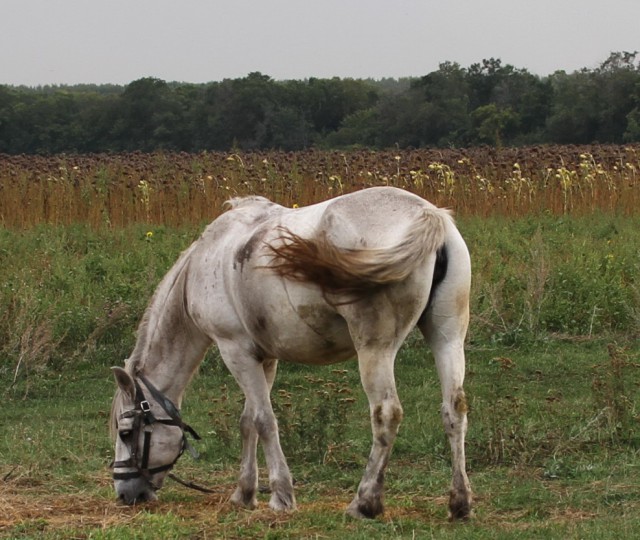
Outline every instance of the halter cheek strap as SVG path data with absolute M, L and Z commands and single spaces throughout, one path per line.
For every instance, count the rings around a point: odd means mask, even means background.
M 196 440 L 200 440 L 200 437 L 192 427 L 182 421 L 179 411 L 175 405 L 149 382 L 143 375 L 138 375 L 153 397 L 167 414 L 170 418 L 164 419 L 157 419 L 151 412 L 151 408 L 138 381 L 134 379 L 136 392 L 135 399 L 135 408 L 124 412 L 120 417 L 121 419 L 134 418 L 131 433 L 131 443 L 129 449 L 130 455 L 127 460 L 115 461 L 111 465 L 114 469 L 121 468 L 132 468 L 137 470 L 126 472 L 113 472 L 112 476 L 114 480 L 126 480 L 141 477 L 146 478 L 150 482 L 151 475 L 171 469 L 186 449 L 196 458 L 198 454 L 189 443 L 186 437 L 187 432 Z M 153 424 L 158 423 L 179 427 L 182 431 L 182 445 L 176 458 L 171 463 L 153 468 L 148 468 Z M 138 464 L 139 438 L 141 428 L 143 430 L 144 436 L 141 460 Z
M 195 440 L 201 440 L 201 438 L 195 430 L 190 426 L 182 421 L 179 411 L 172 401 L 165 396 L 150 383 L 147 378 L 140 374 L 138 377 L 146 386 L 154 399 L 158 402 L 166 413 L 170 416 L 171 422 L 170 424 L 167 420 L 159 420 L 159 422 L 171 425 L 175 425 L 181 428 L 185 432 L 189 433 Z

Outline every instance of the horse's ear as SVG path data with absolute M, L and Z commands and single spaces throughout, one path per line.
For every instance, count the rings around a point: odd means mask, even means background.
M 135 400 L 135 384 L 131 376 L 123 368 L 115 366 L 111 368 L 113 372 L 116 382 L 123 393 L 124 392 L 132 401 Z

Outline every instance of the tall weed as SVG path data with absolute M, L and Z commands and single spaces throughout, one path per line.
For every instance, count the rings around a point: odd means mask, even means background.
M 118 363 L 130 352 L 137 323 L 155 287 L 184 245 L 192 239 L 191 234 L 157 229 L 155 234 L 148 236 L 149 230 L 140 226 L 118 231 L 96 231 L 84 226 L 54 227 L 41 226 L 22 232 L 0 229 L 0 370 L 10 383 L 34 370 L 54 369 L 77 362 L 99 359 L 106 363 Z
M 634 395 L 637 394 L 637 387 L 634 383 L 640 364 L 632 361 L 630 352 L 611 342 L 608 346 L 608 361 L 597 364 L 592 368 L 593 374 L 592 388 L 595 410 L 600 421 L 598 426 L 602 429 L 601 436 L 606 442 L 635 444 L 636 447 L 640 447 L 640 438 L 637 434 L 637 428 L 640 415 Z
M 135 328 L 156 285 L 181 251 L 199 234 L 199 228 L 171 229 L 138 225 L 116 230 L 98 230 L 79 225 L 54 227 L 42 225 L 22 232 L 0 228 L 0 367 L 11 380 L 18 366 L 58 366 L 90 359 L 110 364 L 128 355 L 133 344 Z M 457 221 L 471 251 L 473 268 L 470 343 L 491 343 L 510 346 L 558 337 L 591 338 L 611 334 L 639 335 L 640 295 L 638 291 L 640 230 L 633 218 L 603 215 L 582 218 L 543 216 L 515 219 L 507 218 L 461 218 Z
M 636 246 L 640 244 L 640 230 L 633 219 L 597 214 L 589 217 L 561 218 L 546 215 L 515 220 L 504 218 L 469 219 L 460 221 L 460 227 L 471 251 L 473 268 L 471 339 L 487 339 L 509 345 L 548 337 L 552 335 L 593 337 L 612 332 L 623 332 L 638 335 L 638 288 L 637 277 L 640 273 L 640 261 Z
M 353 396 L 353 384 L 348 379 L 346 370 L 334 369 L 328 378 L 311 375 L 304 375 L 302 383 L 291 387 L 277 389 L 274 401 L 274 409 L 278 418 L 280 430 L 283 435 L 283 444 L 287 455 L 306 461 L 321 463 L 332 461 L 341 464 L 346 461 L 350 461 L 350 444 L 347 438 L 347 425 L 345 420 L 356 400 Z

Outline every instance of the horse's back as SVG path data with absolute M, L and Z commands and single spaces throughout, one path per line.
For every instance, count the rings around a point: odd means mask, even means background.
M 378 257 L 394 248 L 413 266 L 420 266 L 417 279 L 410 280 L 411 285 L 393 289 L 402 293 L 403 299 L 410 299 L 416 312 L 411 318 L 417 318 L 426 304 L 435 252 L 432 246 L 419 261 L 414 254 L 407 257 L 403 253 L 416 251 L 412 246 L 421 244 L 423 239 L 408 245 L 405 238 L 420 216 L 432 214 L 443 220 L 446 213 L 415 195 L 396 188 L 379 187 L 360 191 L 303 208 L 288 209 L 261 198 L 239 199 L 231 203 L 232 208 L 209 226 L 201 239 L 201 246 L 194 254 L 191 269 L 193 276 L 189 304 L 199 323 L 214 340 L 225 339 L 246 340 L 260 356 L 310 363 L 322 363 L 344 359 L 355 352 L 344 310 L 338 307 L 345 302 L 353 303 L 353 296 L 326 295 L 328 291 L 320 282 L 290 279 L 280 274 L 274 266 L 274 246 L 283 244 L 283 229 L 304 238 L 321 237 L 344 253 L 376 253 Z M 357 302 L 364 310 L 369 299 Z M 374 288 L 369 286 L 367 295 L 374 294 Z
M 415 216 L 426 210 L 439 211 L 434 205 L 412 193 L 393 187 L 374 187 L 341 196 L 301 208 L 287 209 L 262 197 L 233 198 L 225 204 L 230 210 L 218 218 L 207 229 L 203 235 L 218 239 L 231 233 L 233 238 L 225 238 L 240 245 L 245 244 L 259 231 L 265 231 L 265 242 L 277 239 L 283 226 L 300 236 L 309 236 L 323 232 L 338 247 L 349 249 L 365 247 L 372 249 L 387 247 L 403 229 L 415 220 Z

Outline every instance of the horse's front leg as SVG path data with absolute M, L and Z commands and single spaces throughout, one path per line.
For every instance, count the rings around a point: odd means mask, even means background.
M 397 395 L 393 370 L 395 352 L 358 351 L 358 360 L 363 387 L 369 400 L 373 441 L 372 447 L 364 475 L 359 485 L 357 493 L 347 510 L 348 515 L 359 518 L 373 518 L 384 512 L 384 476 L 391 452 L 403 415 L 403 411 Z
M 245 406 L 240 421 L 240 429 L 242 441 L 242 455 L 237 488 L 231 498 L 231 502 L 245 508 L 252 509 L 256 508 L 257 504 L 256 494 L 258 487 L 258 479 L 257 446 L 259 438 L 255 425 L 252 412 L 245 401 Z M 265 360 L 262 365 L 270 393 L 275 379 L 277 368 L 277 361 Z
M 255 509 L 257 505 L 257 500 L 256 495 L 258 487 L 257 442 L 258 444 L 258 436 L 251 413 L 246 404 L 240 419 L 240 430 L 242 441 L 242 453 L 238 485 L 234 493 L 231 498 L 231 502 L 244 508 L 251 509 Z
M 219 345 L 222 357 L 245 395 L 245 405 L 241 419 L 241 432 L 243 443 L 241 470 L 237 488 L 231 499 L 232 502 L 248 508 L 255 508 L 258 479 L 256 452 L 258 439 L 262 442 L 268 469 L 271 494 L 270 507 L 276 511 L 295 509 L 295 499 L 291 475 L 280 445 L 277 423 L 270 400 L 270 391 L 275 377 L 276 367 L 276 360 L 265 360 L 261 362 L 250 355 L 243 353 L 240 347 L 231 345 L 225 347 Z
M 272 427 L 265 437 L 258 432 L 265 446 L 265 454 L 268 467 L 271 493 L 270 507 L 276 510 L 292 510 L 296 507 L 292 478 L 284 455 L 279 442 L 279 431 L 276 419 L 272 409 L 270 399 L 268 394 L 268 408 L 271 412 L 269 421 Z M 262 364 L 270 395 L 275 380 L 277 367 L 277 360 L 263 360 Z

